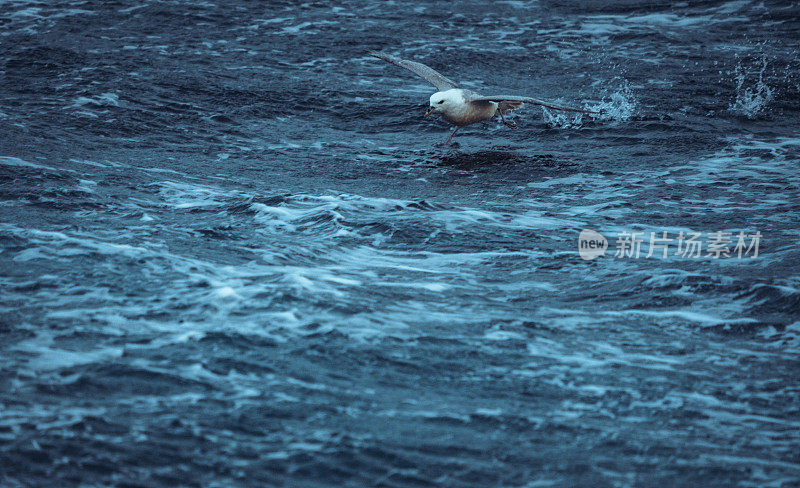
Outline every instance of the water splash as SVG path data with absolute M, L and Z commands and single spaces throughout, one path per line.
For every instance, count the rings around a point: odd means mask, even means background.
M 582 126 L 583 120 L 583 114 L 579 113 L 567 112 L 557 111 L 559 112 L 552 112 L 545 107 L 542 107 L 544 121 L 550 127 L 563 129 L 578 128 Z
M 600 112 L 591 118 L 608 121 L 626 121 L 635 115 L 638 102 L 627 80 L 618 77 L 611 80 L 609 84 L 612 88 L 604 88 L 601 100 L 593 104 L 585 104 L 584 109 Z M 551 127 L 562 129 L 577 128 L 582 126 L 585 114 L 566 112 L 553 112 L 542 106 L 544 121 Z
M 767 60 L 765 55 L 761 56 L 761 67 L 758 75 L 758 79 L 754 87 L 746 86 L 747 76 L 746 70 L 742 65 L 741 60 L 737 65 L 735 71 L 737 84 L 735 101 L 729 106 L 729 110 L 735 113 L 743 115 L 749 119 L 754 119 L 765 109 L 769 102 L 773 99 L 774 93 L 773 89 L 765 83 L 763 79 L 767 66 Z
M 638 102 L 628 81 L 622 78 L 616 77 L 608 84 L 618 87 L 613 91 L 606 89 L 600 102 L 586 107 L 587 109 L 600 112 L 600 119 L 605 120 L 626 121 L 635 115 Z

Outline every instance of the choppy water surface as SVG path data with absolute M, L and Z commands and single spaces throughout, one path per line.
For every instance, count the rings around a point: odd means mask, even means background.
M 628 1 L 623 5 L 468 1 L 449 8 L 435 2 L 264 4 L 247 2 L 7 2 L 0 11 L 0 486 L 442 486 L 800 486 L 800 311 L 798 76 L 798 8 L 780 2 L 691 2 L 668 10 Z M 367 49 L 381 49 L 431 64 L 478 92 L 502 90 L 606 111 L 598 120 L 526 107 L 515 114 L 516 131 L 492 121 L 460 131 L 456 148 L 434 147 L 448 135 L 444 122 L 421 117 L 432 89 L 408 73 L 364 55 Z M 620 232 L 762 234 L 758 258 L 614 257 L 615 239 Z M 585 262 L 576 252 L 579 231 L 593 228 L 612 241 L 607 256 Z

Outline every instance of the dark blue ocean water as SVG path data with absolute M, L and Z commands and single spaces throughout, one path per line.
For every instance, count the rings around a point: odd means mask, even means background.
M 800 58 L 800 6 L 788 2 L 686 2 L 663 8 L 649 2 L 434 2 L 56 1 L 11 0 L 0 5 L 0 487 L 297 487 L 800 486 Z M 439 147 L 450 129 L 436 117 L 422 117 L 433 89 L 410 73 L 365 55 L 372 48 L 429 64 L 477 92 L 525 95 L 605 111 L 601 117 L 582 117 L 526 106 L 514 113 L 515 131 L 494 120 L 461 129 L 453 147 Z M 757 254 L 721 256 L 648 253 L 650 232 L 673 239 L 696 231 L 707 246 L 711 233 L 761 236 Z M 596 230 L 610 241 L 607 254 L 589 262 L 577 253 L 580 230 Z M 625 232 L 644 236 L 641 256 L 615 256 Z

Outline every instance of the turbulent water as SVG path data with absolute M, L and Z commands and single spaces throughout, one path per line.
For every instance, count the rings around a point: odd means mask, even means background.
M 0 9 L 0 487 L 346 486 L 443 487 L 646 486 L 800 487 L 800 123 L 800 8 L 781 2 L 687 2 L 668 9 L 645 2 L 428 2 L 264 3 L 237 1 L 10 1 Z M 365 55 L 372 48 L 430 64 L 475 91 L 526 95 L 603 112 L 595 118 L 527 106 L 514 113 L 515 131 L 494 120 L 460 130 L 455 147 L 440 146 L 450 128 L 434 117 L 421 117 L 434 90 L 411 73 Z M 578 236 L 582 229 L 595 230 L 609 242 L 605 255 L 589 261 L 579 255 Z M 691 233 L 701 233 L 700 256 L 678 251 Z M 732 241 L 717 258 L 708 246 L 718 231 Z M 635 232 L 643 241 L 638 259 L 624 238 Z M 671 239 L 664 249 L 650 246 L 651 235 Z

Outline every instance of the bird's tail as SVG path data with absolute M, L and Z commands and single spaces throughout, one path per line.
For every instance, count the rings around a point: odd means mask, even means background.
M 498 103 L 498 109 L 504 113 L 508 111 L 515 110 L 523 106 L 523 102 L 513 101 L 503 101 Z

